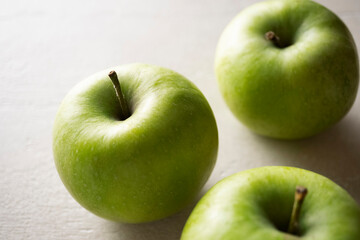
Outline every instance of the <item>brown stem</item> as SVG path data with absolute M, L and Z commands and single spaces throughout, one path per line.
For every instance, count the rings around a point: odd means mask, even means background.
M 125 99 L 122 92 L 120 83 L 118 79 L 117 75 L 115 71 L 111 71 L 108 75 L 112 82 L 115 89 L 116 94 L 120 104 L 120 116 L 121 120 L 124 120 L 131 116 Z
M 293 206 L 292 213 L 289 226 L 288 229 L 288 233 L 293 234 L 298 234 L 299 232 L 299 218 L 302 205 L 304 200 L 306 196 L 308 191 L 307 188 L 300 186 L 298 186 L 296 187 L 294 204 Z
M 265 34 L 265 39 L 269 41 L 272 41 L 273 42 L 275 46 L 280 47 L 280 38 L 272 31 L 270 31 Z

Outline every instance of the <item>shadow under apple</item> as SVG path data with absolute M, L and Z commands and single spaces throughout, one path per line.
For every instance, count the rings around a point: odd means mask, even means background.
M 107 236 L 110 236 L 109 239 L 113 239 L 144 240 L 175 240 L 180 239 L 181 233 L 186 221 L 195 205 L 197 201 L 194 201 L 192 204 L 180 212 L 174 215 L 164 219 L 157 221 L 148 223 L 134 224 L 119 223 L 113 222 L 108 221 L 104 222 L 104 228 L 106 228 Z
M 279 165 L 299 167 L 319 173 L 329 178 L 347 190 L 358 203 L 360 203 L 360 126 L 359 122 L 356 118 L 352 118 L 348 116 L 331 128 L 324 132 L 311 138 L 307 139 L 291 141 L 276 140 L 255 135 L 256 139 L 265 150 L 275 154 L 276 158 L 272 157 L 271 166 L 275 162 Z

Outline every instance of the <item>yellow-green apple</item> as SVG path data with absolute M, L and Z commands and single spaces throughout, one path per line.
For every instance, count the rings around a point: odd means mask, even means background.
M 181 240 L 238 240 L 243 239 L 252 240 L 360 240 L 360 207 L 345 190 L 324 176 L 302 169 L 290 167 L 262 167 L 241 172 L 225 178 L 211 188 L 199 202 L 191 214 L 183 230 Z M 297 190 L 294 200 L 295 188 Z M 305 199 L 306 190 L 308 191 Z
M 218 43 L 215 64 L 217 79 L 222 94 L 227 104 L 236 117 L 251 130 L 259 134 L 275 138 L 286 139 L 295 139 L 308 137 L 318 133 L 338 122 L 350 109 L 356 97 L 359 78 L 359 65 L 356 47 L 351 34 L 343 22 L 332 12 L 320 4 L 307 0 L 272 0 L 258 3 L 242 11 L 225 29 Z
M 216 160 L 218 145 L 218 134 L 214 115 L 206 99 L 196 86 L 180 74 L 168 69 L 156 66 L 143 64 L 130 64 L 113 68 L 108 77 L 108 70 L 100 72 L 81 82 L 70 91 L 63 101 L 56 116 L 53 132 L 53 149 L 56 167 L 64 184 L 73 197 L 85 208 L 97 215 L 110 220 L 135 223 L 157 220 L 166 217 L 179 211 L 194 199 L 210 175 Z

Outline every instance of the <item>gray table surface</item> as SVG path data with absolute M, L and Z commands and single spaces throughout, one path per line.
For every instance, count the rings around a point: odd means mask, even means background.
M 348 190 L 355 199 L 360 203 L 360 99 L 358 98 L 349 114 L 338 124 L 324 133 L 309 139 L 298 141 L 278 141 L 254 135 L 237 121 L 226 106 L 218 90 L 213 68 L 214 52 L 219 36 L 226 25 L 238 12 L 257 0 L 224 0 L 220 1 L 190 0 L 169 1 L 165 0 L 88 1 L 2 0 L 0 4 L 0 233 L 0 239 L 146 239 L 166 240 L 179 239 L 183 225 L 194 205 L 171 217 L 157 222 L 137 225 L 114 223 L 97 217 L 83 209 L 68 193 L 58 177 L 53 161 L 51 133 L 55 114 L 63 97 L 76 83 L 95 72 L 113 66 L 127 63 L 138 62 L 157 64 L 176 70 L 190 79 L 203 91 L 213 109 L 218 123 L 220 144 L 217 164 L 211 177 L 199 197 L 219 180 L 233 173 L 251 168 L 269 165 L 284 165 L 300 167 L 318 172 L 330 178 Z M 338 14 L 348 26 L 360 48 L 360 0 L 318 0 Z

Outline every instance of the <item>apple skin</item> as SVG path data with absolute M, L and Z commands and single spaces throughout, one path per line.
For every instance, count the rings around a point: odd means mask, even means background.
M 218 145 L 218 134 L 214 115 L 205 97 L 189 80 L 177 73 L 168 69 L 156 66 L 143 64 L 129 64 L 107 70 L 96 74 L 75 86 L 64 99 L 57 113 L 53 130 L 53 149 L 56 167 L 64 184 L 73 197 L 84 207 L 98 216 L 115 221 L 137 223 L 157 220 L 176 213 L 194 200 L 211 173 L 216 161 Z M 120 106 L 108 74 L 110 70 L 116 70 L 126 101 L 133 115 L 123 121 L 118 120 Z
M 221 240 L 237 240 L 241 239 L 252 240 L 278 240 L 282 239 L 327 240 L 360 240 L 360 208 L 346 191 L 324 176 L 299 168 L 274 166 L 257 168 L 237 173 L 222 180 L 211 188 L 198 203 L 188 219 L 182 234 L 181 240 Z M 291 235 L 286 233 L 291 214 L 296 185 L 307 187 L 309 191 L 304 201 L 300 214 L 299 226 L 301 231 L 300 236 Z
M 241 12 L 225 29 L 218 44 L 215 62 L 215 69 L 220 90 L 227 104 L 235 116 L 252 131 L 258 134 L 279 139 L 299 139 L 314 135 L 328 128 L 340 120 L 350 109 L 356 97 L 359 78 L 359 63 L 356 47 L 350 32 L 342 21 L 333 13 L 321 5 L 307 0 L 274 0 L 261 2 L 251 6 Z M 265 34 L 269 31 L 273 31 L 280 39 L 281 47 L 277 47 L 273 42 L 265 39 Z

